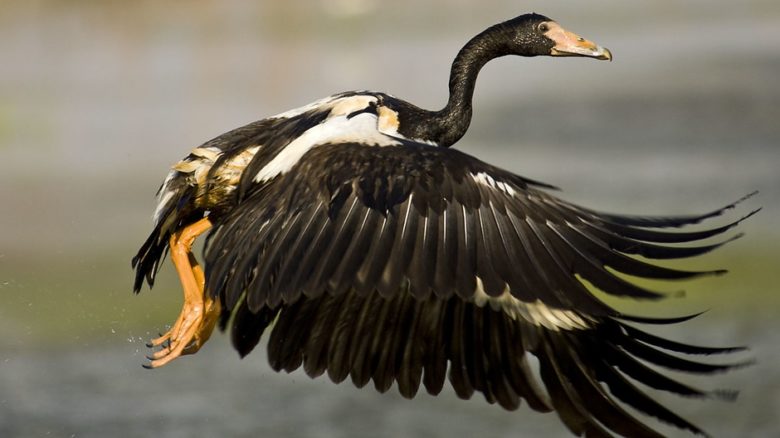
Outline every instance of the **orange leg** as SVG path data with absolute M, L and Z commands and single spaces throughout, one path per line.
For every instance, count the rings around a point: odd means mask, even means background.
M 184 296 L 184 302 L 182 310 L 177 319 L 169 331 L 149 343 L 150 347 L 164 346 L 159 350 L 149 355 L 150 363 L 147 368 L 155 368 L 165 365 L 179 356 L 197 352 L 208 339 L 213 331 L 220 314 L 220 303 L 204 293 L 205 279 L 203 271 L 191 251 L 192 246 L 196 238 L 212 226 L 207 217 L 197 222 L 172 235 L 169 242 L 172 260 L 175 266 L 182 285 Z

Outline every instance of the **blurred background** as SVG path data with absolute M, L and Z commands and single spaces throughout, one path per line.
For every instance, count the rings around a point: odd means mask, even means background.
M 557 19 L 563 26 L 613 50 L 614 63 L 577 59 L 501 59 L 488 64 L 478 81 L 472 127 L 458 148 L 526 176 L 560 186 L 566 199 L 602 210 L 639 214 L 699 213 L 720 207 L 756 190 L 761 192 L 713 223 L 723 224 L 763 205 L 763 211 L 739 227 L 747 235 L 708 256 L 674 266 L 730 269 L 727 276 L 665 286 L 667 290 L 685 289 L 688 295 L 655 303 L 620 302 L 621 308 L 654 316 L 710 310 L 692 322 L 653 331 L 692 344 L 751 345 L 750 353 L 724 360 L 757 359 L 755 366 L 707 379 L 680 378 L 707 388 L 724 387 L 742 391 L 736 403 L 656 396 L 716 436 L 777 436 L 780 407 L 778 261 L 780 206 L 780 5 L 776 0 L 592 1 L 587 2 L 434 0 L 423 3 L 410 0 L 230 1 L 3 1 L 0 19 L 0 437 L 205 436 L 356 437 L 569 436 L 555 415 L 532 414 L 526 406 L 512 414 L 485 403 L 479 395 L 465 403 L 448 391 L 437 399 L 421 393 L 414 402 L 405 401 L 393 390 L 385 396 L 301 374 L 279 375 L 269 370 L 262 348 L 241 361 L 220 333 L 200 352 L 156 371 L 142 370 L 146 340 L 165 330 L 179 312 L 182 293 L 167 263 L 154 290 L 132 295 L 130 260 L 151 229 L 154 195 L 170 165 L 201 143 L 230 129 L 343 90 L 379 89 L 431 109 L 444 106 L 450 61 L 468 39 L 489 25 L 532 10 Z M 668 435 L 685 435 L 649 420 Z

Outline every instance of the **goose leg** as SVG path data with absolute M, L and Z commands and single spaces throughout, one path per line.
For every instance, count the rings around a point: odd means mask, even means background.
M 191 251 L 192 246 L 196 238 L 212 226 L 207 217 L 172 235 L 170 239 L 171 258 L 175 266 L 182 285 L 184 296 L 184 304 L 178 317 L 169 331 L 150 342 L 149 347 L 163 346 L 160 350 L 156 351 L 149 356 L 151 362 L 145 367 L 154 368 L 162 366 L 180 356 L 197 352 L 208 339 L 213 331 L 221 310 L 219 302 L 204 294 L 205 278 L 204 273 Z

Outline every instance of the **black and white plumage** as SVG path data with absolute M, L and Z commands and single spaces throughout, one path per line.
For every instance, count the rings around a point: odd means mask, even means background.
M 657 319 L 622 314 L 594 295 L 586 284 L 612 295 L 640 299 L 661 299 L 663 295 L 636 285 L 621 274 L 642 278 L 680 280 L 724 271 L 692 272 L 658 266 L 645 260 L 692 257 L 711 251 L 725 242 L 710 242 L 742 221 L 698 231 L 668 231 L 720 215 L 734 204 L 701 216 L 640 217 L 603 214 L 561 200 L 546 191 L 553 187 L 518 176 L 449 147 L 464 134 L 471 116 L 471 97 L 478 70 L 489 60 L 502 55 L 572 55 L 611 59 L 609 51 L 568 32 L 546 17 L 531 14 L 491 27 L 466 45 L 453 64 L 448 105 L 440 111 L 427 111 L 380 92 L 348 92 L 236 129 L 204 144 L 175 166 L 160 190 L 154 230 L 135 258 L 137 291 L 145 278 L 151 285 L 165 251 L 180 231 L 206 220 L 211 227 L 205 250 L 205 275 L 198 293 L 219 303 L 219 326 L 230 329 L 233 344 L 243 357 L 255 347 L 266 329 L 271 330 L 267 348 L 273 369 L 291 371 L 302 367 L 311 377 L 327 373 L 335 383 L 350 377 L 359 388 L 371 381 L 383 393 L 395 383 L 403 396 L 412 398 L 422 384 L 430 394 L 439 394 L 447 379 L 462 399 L 480 391 L 487 401 L 515 410 L 523 400 L 536 411 L 556 411 L 568 428 L 577 435 L 661 436 L 622 408 L 619 401 L 664 422 L 701 434 L 702 430 L 650 398 L 629 379 L 683 396 L 729 398 L 731 393 L 700 390 L 674 380 L 647 365 L 700 374 L 722 371 L 737 366 L 699 363 L 671 353 L 694 355 L 732 352 L 740 349 L 696 347 L 656 337 L 627 323 L 667 324 L 685 321 L 688 317 Z M 163 365 L 180 354 L 195 352 L 204 339 L 178 341 L 175 328 L 165 341 L 178 344 L 178 352 L 155 354 L 152 366 Z M 539 359 L 539 378 L 529 365 L 528 353 Z M 207 339 L 213 325 L 201 330 Z

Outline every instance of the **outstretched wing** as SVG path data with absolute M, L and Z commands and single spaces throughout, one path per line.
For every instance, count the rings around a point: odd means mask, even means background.
M 408 280 L 411 294 L 420 300 L 431 294 L 443 299 L 455 294 L 462 299 L 531 303 L 540 302 L 548 309 L 570 310 L 586 317 L 618 316 L 587 289 L 579 278 L 612 295 L 654 299 L 664 296 L 626 281 L 612 271 L 639 277 L 661 279 L 680 279 L 721 272 L 688 272 L 657 266 L 626 256 L 634 254 L 653 259 L 688 257 L 708 252 L 721 244 L 692 247 L 661 246 L 657 243 L 691 242 L 719 234 L 735 224 L 708 231 L 675 233 L 652 230 L 658 227 L 681 226 L 709 216 L 646 219 L 602 214 L 578 207 L 532 187 L 535 183 L 487 164 L 458 151 L 405 142 L 400 146 L 368 146 L 357 144 L 320 145 L 305 154 L 291 170 L 264 184 L 258 184 L 225 218 L 216 223 L 206 252 L 209 291 L 221 295 L 230 309 L 245 295 L 251 311 L 297 301 L 301 294 L 311 298 L 326 292 L 337 295 L 351 290 L 361 295 L 376 291 L 383 297 L 393 297 Z
M 606 433 L 602 426 L 622 434 L 652 436 L 654 432 L 635 420 L 615 403 L 615 398 L 670 423 L 699 432 L 696 427 L 650 399 L 624 377 L 629 376 L 653 387 L 687 395 L 711 395 L 671 380 L 639 362 L 636 357 L 671 369 L 707 373 L 729 367 L 695 363 L 667 354 L 659 349 L 699 355 L 727 351 L 682 345 L 646 334 L 614 318 L 643 322 L 670 323 L 686 319 L 650 319 L 624 315 L 602 302 L 585 284 L 613 295 L 646 299 L 660 299 L 664 294 L 632 284 L 622 274 L 644 278 L 674 280 L 721 272 L 689 272 L 659 266 L 633 258 L 662 259 L 689 257 L 705 253 L 723 244 L 673 245 L 703 240 L 727 231 L 740 221 L 704 231 L 670 232 L 659 228 L 679 227 L 721 214 L 725 208 L 700 216 L 646 218 L 603 214 L 565 202 L 539 189 L 542 185 L 497 168 L 458 151 L 398 140 L 384 147 L 350 143 L 320 145 L 309 150 L 288 171 L 252 185 L 238 206 L 217 222 L 206 247 L 207 290 L 233 312 L 233 342 L 243 355 L 255 346 L 266 326 L 278 317 L 269 345 L 269 356 L 274 368 L 292 370 L 302 365 L 311 376 L 327 371 L 336 382 L 350 376 L 359 387 L 373 379 L 378 389 L 385 390 L 396 380 L 403 395 L 413 396 L 422 379 L 429 392 L 439 393 L 449 363 L 451 384 L 462 398 L 476 391 L 512 410 L 523 397 L 535 410 L 556 410 L 572 432 Z M 548 394 L 540 390 L 523 353 L 530 352 L 539 357 L 541 377 Z

